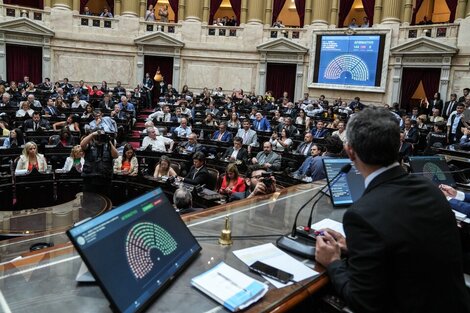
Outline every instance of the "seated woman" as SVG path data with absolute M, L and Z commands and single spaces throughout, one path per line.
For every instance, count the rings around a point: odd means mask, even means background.
M 82 171 L 83 165 L 85 160 L 84 159 L 84 155 L 83 150 L 82 150 L 80 145 L 77 145 L 72 148 L 70 155 L 66 160 L 62 169 L 60 170 L 63 172 L 70 172 L 73 166 L 80 174 Z
M 85 110 L 82 115 L 81 118 L 81 119 L 85 120 L 89 122 L 91 122 L 94 118 L 93 111 L 94 113 L 94 108 L 91 104 L 87 104 L 89 105 L 86 105 Z
M 69 129 L 67 127 L 63 127 L 60 131 L 60 135 L 52 135 L 49 140 L 49 144 L 51 145 L 55 145 L 56 146 L 60 144 L 64 147 L 69 146 L 73 146 L 75 142 L 74 138 L 71 133 Z
M 3 143 L 3 147 L 10 148 L 14 148 L 23 146 L 25 144 L 25 140 L 22 131 L 18 128 L 11 130 L 9 136 L 9 137 L 5 139 Z
M 154 175 L 152 175 L 156 178 L 159 178 L 164 176 L 167 177 L 175 177 L 178 175 L 177 174 L 170 165 L 171 163 L 170 159 L 167 156 L 163 155 L 160 160 L 160 161 L 155 168 Z
M 118 157 L 114 162 L 114 173 L 117 174 L 133 176 L 137 176 L 138 172 L 138 161 L 135 155 L 135 151 L 131 144 L 126 144 L 123 151 L 123 155 Z
M 236 128 L 236 129 L 240 128 L 241 124 L 239 120 L 238 116 L 236 112 L 232 112 L 230 115 L 230 119 L 227 124 L 228 127 L 231 128 Z
M 17 163 L 15 173 L 23 171 L 31 172 L 33 169 L 37 169 L 40 172 L 45 172 L 47 168 L 47 162 L 44 156 L 38 153 L 36 143 L 32 142 L 27 142 L 25 145 L 21 155 L 20 156 Z
M 203 121 L 202 123 L 207 126 L 218 126 L 218 124 L 216 120 L 214 119 L 214 115 L 212 113 L 208 113 L 206 117 Z
M 289 138 L 289 135 L 287 131 L 286 131 L 284 127 L 281 131 L 280 139 L 276 132 L 273 132 L 273 133 L 270 140 L 269 141 L 272 145 L 273 146 L 273 150 L 280 151 L 288 151 L 291 147 L 293 143 L 292 139 Z
M 17 117 L 27 117 L 31 118 L 34 112 L 34 110 L 30 108 L 30 104 L 26 101 L 23 101 L 21 104 L 20 109 L 18 109 L 15 115 Z
M 69 107 L 68 103 L 64 102 L 63 97 L 58 95 L 55 101 L 55 106 L 61 113 L 61 110 L 65 108 L 69 108 Z
M 236 163 L 230 163 L 226 169 L 226 174 L 223 178 L 221 186 L 219 190 L 220 194 L 229 196 L 235 192 L 244 192 L 246 187 L 245 182 L 243 178 L 239 176 L 239 172 Z
M 295 124 L 298 125 L 307 125 L 310 119 L 306 114 L 304 109 L 300 109 L 298 115 L 295 120 Z
M 79 132 L 80 130 L 80 126 L 78 122 L 78 118 L 76 115 L 72 114 L 71 114 L 67 117 L 66 121 L 62 121 L 54 123 L 53 126 L 53 130 L 56 131 L 59 129 L 61 129 L 64 127 L 68 128 L 70 131 L 74 131 Z

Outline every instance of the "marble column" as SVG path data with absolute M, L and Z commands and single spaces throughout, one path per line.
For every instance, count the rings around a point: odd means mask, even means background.
M 185 19 L 186 15 L 186 9 L 185 0 L 179 0 L 178 7 L 178 17 L 179 21 L 181 21 Z
M 210 12 L 210 0 L 203 0 L 202 17 L 202 22 L 206 24 L 210 23 L 209 22 Z
M 272 26 L 272 17 L 273 1 L 271 0 L 266 0 L 265 3 L 266 4 L 265 8 L 265 12 L 264 23 L 267 25 Z M 260 0 L 258 0 L 256 1 L 262 2 L 264 2 Z M 251 1 L 248 2 L 252 2 L 252 0 Z
M 375 3 L 374 9 L 374 13 L 373 24 L 380 24 L 382 20 L 382 11 L 383 7 L 382 6 L 382 1 L 384 0 L 376 0 Z
M 79 14 L 83 12 L 80 12 L 80 0 L 72 0 L 72 10 L 78 12 Z
M 123 16 L 134 17 L 138 16 L 139 8 L 139 2 L 135 0 L 121 0 L 122 4 L 121 11 L 121 15 Z
M 44 3 L 44 9 L 46 10 L 51 8 L 51 0 L 45 0 Z
M 312 4 L 313 10 L 313 15 L 311 23 L 314 24 L 321 24 L 328 25 L 330 1 L 332 0 L 313 0 Z
M 114 16 L 116 17 L 121 15 L 121 0 L 115 0 L 114 7 Z
M 62 8 L 71 10 L 73 5 L 72 0 L 53 0 L 52 5 L 55 8 Z
M 465 0 L 459 0 L 458 3 L 456 10 L 456 14 L 455 19 L 460 19 L 465 18 L 466 9 L 467 5 L 467 1 Z
M 202 17 L 203 5 L 204 1 L 202 0 L 188 0 L 186 3 L 185 12 L 186 10 L 185 20 L 188 21 L 201 21 Z
M 140 0 L 139 12 L 139 16 L 142 18 L 145 18 L 145 14 L 147 9 L 147 4 L 146 6 L 147 1 L 145 0 Z
M 400 0 L 388 0 L 383 2 L 382 23 L 390 24 L 391 23 L 400 23 L 400 17 L 401 13 L 402 1 Z
M 240 19 L 239 24 L 243 24 L 247 23 L 248 4 L 248 0 L 242 0 L 241 4 L 241 8 Z
M 336 28 L 338 23 L 339 5 L 339 0 L 332 0 L 332 4 L 330 14 L 330 25 L 334 25 Z
M 264 8 L 264 2 L 259 0 L 257 1 L 249 0 L 247 4 L 248 4 L 247 17 L 247 23 L 254 24 L 263 24 L 263 20 Z
M 304 23 L 304 25 L 309 25 L 311 21 L 312 15 L 312 1 L 310 0 L 306 0 L 305 5 Z M 334 0 L 332 1 L 337 1 L 335 0 Z
M 413 0 L 406 0 L 404 6 L 403 14 L 402 19 L 403 23 L 407 23 L 410 24 L 412 19 L 413 4 Z

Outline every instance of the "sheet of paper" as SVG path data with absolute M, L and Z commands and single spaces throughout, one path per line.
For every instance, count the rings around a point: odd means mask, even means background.
M 255 262 L 260 261 L 277 268 L 290 273 L 294 275 L 294 281 L 297 282 L 307 278 L 309 278 L 319 274 L 319 273 L 308 267 L 304 264 L 281 250 L 271 243 L 261 245 L 239 250 L 233 252 L 240 260 L 249 266 Z M 270 278 L 262 276 L 277 288 L 282 288 L 293 283 L 284 284 Z
M 329 228 L 340 233 L 344 236 L 345 236 L 344 227 L 343 229 L 343 224 L 341 223 L 328 218 L 327 218 L 311 225 L 311 228 L 315 230 L 323 229 L 325 228 Z

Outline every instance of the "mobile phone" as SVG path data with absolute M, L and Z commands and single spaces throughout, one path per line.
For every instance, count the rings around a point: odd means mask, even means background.
M 261 274 L 281 282 L 285 284 L 286 283 L 287 283 L 293 279 L 293 275 L 292 274 L 279 269 L 259 261 L 257 261 L 254 263 L 249 267 L 251 271 Z

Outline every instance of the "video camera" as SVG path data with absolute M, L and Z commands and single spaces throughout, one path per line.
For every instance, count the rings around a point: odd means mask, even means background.
M 107 133 L 102 130 L 100 130 L 96 133 L 98 133 L 96 137 L 97 142 L 102 143 L 106 143 L 110 142 L 111 138 L 111 136 Z
M 271 173 L 267 172 L 263 172 L 262 175 L 261 182 L 263 182 L 264 183 L 266 187 L 271 187 L 273 183 L 273 180 L 271 176 Z

